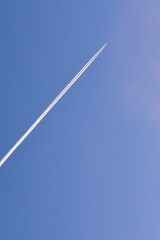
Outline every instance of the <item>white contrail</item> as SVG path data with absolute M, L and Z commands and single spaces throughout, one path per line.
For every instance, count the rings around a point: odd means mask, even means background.
M 106 44 L 104 44 L 104 46 L 90 59 L 87 63 L 78 73 L 69 83 L 59 94 L 46 109 L 33 124 L 25 133 L 16 143 L 8 152 L 2 159 L 0 162 L 0 168 L 2 165 L 10 156 L 18 147 L 27 137 L 33 130 L 41 121 L 53 107 L 62 97 L 69 89 L 78 79 L 85 71 L 98 56 L 103 50 L 106 46 Z

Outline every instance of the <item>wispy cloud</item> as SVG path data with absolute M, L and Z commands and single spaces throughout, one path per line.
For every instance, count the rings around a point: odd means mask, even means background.
M 156 126 L 160 126 L 160 40 L 160 17 L 159 12 L 160 6 L 160 2 L 156 0 L 150 1 L 136 1 L 132 4 L 125 5 L 124 11 L 120 13 L 119 18 L 117 25 L 116 39 L 118 39 L 121 44 L 117 44 L 116 60 L 118 61 L 120 71 L 121 81 L 125 89 L 122 98 L 124 98 L 125 104 L 127 101 L 127 111 L 132 114 L 136 117 L 141 117 L 147 121 L 149 120 L 152 124 L 159 124 Z
M 160 126 L 160 60 L 158 63 L 158 61 L 150 66 L 146 67 L 146 71 L 149 75 L 147 77 L 146 74 L 136 74 L 137 79 L 132 79 L 131 81 L 127 81 L 125 85 L 125 89 L 127 97 L 128 101 L 129 99 L 129 104 L 133 113 L 134 114 L 139 113 L 137 114 L 142 114 L 154 123 L 158 123 Z

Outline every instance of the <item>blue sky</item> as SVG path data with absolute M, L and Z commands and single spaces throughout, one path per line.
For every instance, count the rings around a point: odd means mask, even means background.
M 104 43 L 108 41 L 108 47 L 27 139 L 8 160 L 0 170 L 0 239 L 4 240 L 53 239 L 83 240 L 96 239 L 148 240 L 152 239 L 159 240 L 160 236 L 159 224 L 160 220 L 160 195 L 159 190 L 160 176 L 159 172 L 160 138 L 160 96 L 159 92 L 160 86 L 159 78 L 160 72 L 160 51 L 159 46 L 160 32 L 159 1 L 138 0 L 104 1 L 56 1 L 28 0 L 6 1 L 2 0 L 0 4 L 1 44 L 0 62 L 1 66 L 0 77 L 0 104 L 1 108 L 0 129 L 0 154 L 1 158 L 26 130 L 71 79 L 89 59 Z

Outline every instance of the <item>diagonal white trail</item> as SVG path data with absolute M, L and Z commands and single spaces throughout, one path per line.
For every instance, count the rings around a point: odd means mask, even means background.
M 53 107 L 62 97 L 70 88 L 78 79 L 87 69 L 91 64 L 98 56 L 103 50 L 106 46 L 106 44 L 87 62 L 87 63 L 78 73 L 69 83 L 59 94 L 46 109 L 38 118 L 32 125 L 24 134 L 16 143 L 8 152 L 2 159 L 0 162 L 0 168 L 3 164 L 12 154 L 18 147 L 27 137 L 41 121 Z

